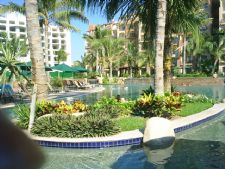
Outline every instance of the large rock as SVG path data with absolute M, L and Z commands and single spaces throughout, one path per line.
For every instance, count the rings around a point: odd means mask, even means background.
M 154 117 L 152 118 L 151 118 L 146 121 L 146 125 L 144 133 L 143 143 L 148 146 L 152 149 L 166 148 L 172 145 L 175 139 L 175 135 L 174 130 L 172 126 L 170 121 L 167 119 L 158 117 Z

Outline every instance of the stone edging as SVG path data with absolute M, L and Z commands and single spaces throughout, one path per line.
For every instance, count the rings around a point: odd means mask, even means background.
M 132 131 L 122 132 L 116 135 L 107 137 L 84 138 L 61 138 L 51 137 L 49 138 L 45 137 L 31 136 L 33 140 L 35 140 L 39 145 L 49 147 L 70 148 L 99 148 L 112 147 L 128 145 L 140 145 L 142 142 L 143 137 L 143 133 L 139 130 L 134 130 Z M 210 120 L 220 115 L 224 112 L 225 108 L 225 103 L 220 103 L 222 104 L 217 104 L 210 108 L 200 113 L 192 115 L 187 117 L 181 118 L 174 120 L 172 120 L 172 125 L 176 133 L 177 133 L 201 124 Z

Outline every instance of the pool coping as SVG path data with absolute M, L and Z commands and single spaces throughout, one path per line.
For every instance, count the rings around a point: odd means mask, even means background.
M 101 148 L 112 147 L 128 145 L 140 145 L 142 142 L 143 138 L 143 134 L 139 129 L 131 131 L 123 132 L 112 136 L 104 137 L 82 138 L 68 138 L 46 137 L 42 137 L 31 135 L 30 136 L 32 139 L 36 141 L 39 145 L 47 147 L 69 148 Z M 175 133 L 177 133 L 191 128 L 199 125 L 215 118 L 220 115 L 224 113 L 225 107 L 225 103 L 219 103 L 208 109 L 197 114 L 191 115 L 186 117 L 182 117 L 174 120 L 171 120 Z

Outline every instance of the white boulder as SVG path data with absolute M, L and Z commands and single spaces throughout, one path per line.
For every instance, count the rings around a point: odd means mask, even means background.
M 151 118 L 146 121 L 146 125 L 144 133 L 143 143 L 148 146 L 152 149 L 164 148 L 168 147 L 173 144 L 173 143 L 175 139 L 175 133 L 170 121 L 167 119 L 159 117 L 154 117 L 152 118 Z

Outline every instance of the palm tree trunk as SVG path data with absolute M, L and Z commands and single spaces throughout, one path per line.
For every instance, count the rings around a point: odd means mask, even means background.
M 215 72 L 217 64 L 219 60 L 220 59 L 216 59 L 214 62 L 212 72 L 212 74 L 217 73 Z
M 38 17 L 37 0 L 25 0 L 26 13 L 27 27 L 27 32 L 30 49 L 30 55 L 32 63 L 32 75 L 33 83 L 37 85 L 37 100 L 46 99 L 47 97 L 48 88 L 47 81 L 47 76 L 45 70 L 43 56 L 43 51 L 41 45 L 41 39 L 40 28 L 39 24 Z
M 44 23 L 45 27 L 44 29 L 45 33 L 45 38 L 44 36 L 45 42 L 45 61 L 47 65 L 48 66 L 49 66 L 48 63 L 48 20 L 45 20 L 45 25 Z M 58 65 L 60 61 L 58 57 Z
M 164 54 L 165 58 L 164 59 L 164 90 L 167 92 L 171 93 L 171 79 L 172 73 L 171 75 L 172 61 L 172 48 L 171 50 L 172 45 L 171 36 L 167 34 L 166 39 L 165 37 L 165 41 L 164 44 L 165 42 Z
M 97 49 L 96 56 L 96 73 L 99 73 L 99 53 Z
M 108 60 L 110 61 L 110 80 L 112 80 L 112 59 Z
M 164 95 L 164 91 L 163 74 L 163 61 L 164 45 L 165 31 L 166 13 L 166 7 L 167 3 L 166 0 L 160 0 L 158 1 L 157 10 L 157 15 L 158 21 L 156 29 L 156 49 L 155 68 L 155 76 L 154 80 L 155 94 L 158 95 Z
M 185 74 L 186 74 L 186 42 L 187 44 L 186 39 L 186 35 L 184 35 L 183 38 L 183 44 L 184 42 L 183 51 L 183 63 L 182 70 L 183 68 L 182 73 Z

